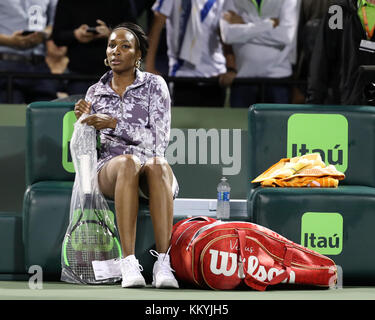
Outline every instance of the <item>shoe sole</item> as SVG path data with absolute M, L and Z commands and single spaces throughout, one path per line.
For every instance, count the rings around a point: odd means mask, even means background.
M 141 288 L 146 286 L 146 283 L 144 281 L 140 280 L 138 281 L 127 283 L 122 282 L 122 287 L 125 288 Z
M 163 283 L 156 284 L 154 279 L 153 279 L 152 286 L 159 289 L 177 289 L 179 288 L 178 283 L 177 283 L 174 281 L 168 281 L 168 280 L 163 282 Z

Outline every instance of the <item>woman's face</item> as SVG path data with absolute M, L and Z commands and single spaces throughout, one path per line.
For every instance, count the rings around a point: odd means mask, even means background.
M 137 41 L 134 35 L 129 31 L 125 29 L 117 29 L 112 32 L 108 40 L 108 44 L 106 52 L 109 65 L 112 70 L 120 73 L 125 71 L 134 70 L 136 61 L 140 59 L 141 55 L 140 51 L 137 47 Z

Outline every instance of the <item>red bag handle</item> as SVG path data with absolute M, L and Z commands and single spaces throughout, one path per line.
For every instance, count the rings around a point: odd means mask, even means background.
M 245 253 L 246 233 L 244 230 L 240 230 L 236 229 L 239 237 L 240 257 L 239 267 L 243 269 L 243 273 L 245 276 L 245 283 L 249 286 L 257 290 L 264 291 L 268 285 L 274 285 L 280 283 L 289 277 L 290 273 L 290 268 L 293 254 L 292 247 L 288 245 L 285 245 L 284 250 L 285 248 L 283 262 L 282 264 L 285 271 L 275 277 L 268 283 L 257 279 L 253 276 L 247 272 L 246 267 L 243 263 L 243 258 L 245 257 Z
M 206 216 L 195 216 L 197 217 L 193 217 L 187 220 L 186 221 L 186 222 L 197 221 L 205 221 L 209 222 L 213 220 L 213 219 Z
M 199 221 L 214 222 L 215 220 L 215 219 L 207 217 L 208 216 L 197 216 L 195 217 L 189 218 L 182 220 L 178 221 L 173 227 L 173 232 L 181 225 L 187 223 L 195 221 Z

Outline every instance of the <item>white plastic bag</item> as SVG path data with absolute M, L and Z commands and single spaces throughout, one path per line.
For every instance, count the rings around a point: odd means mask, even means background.
M 69 225 L 62 246 L 61 263 L 62 267 L 61 280 L 70 283 L 93 284 L 114 283 L 121 280 L 121 274 L 116 267 L 115 260 L 122 257 L 121 247 L 117 230 L 114 219 L 114 214 L 110 211 L 105 198 L 99 189 L 97 171 L 96 129 L 80 122 L 89 115 L 83 114 L 75 124 L 70 146 L 71 153 L 76 173 L 71 200 Z M 106 272 L 100 270 L 94 266 L 105 266 Z

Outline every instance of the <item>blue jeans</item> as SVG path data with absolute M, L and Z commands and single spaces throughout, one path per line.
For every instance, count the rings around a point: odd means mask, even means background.
M 13 81 L 13 93 L 10 102 L 19 104 L 28 103 L 36 101 L 43 101 L 56 99 L 56 94 L 59 85 L 57 80 L 50 79 L 20 78 L 15 78 Z M 0 60 L 0 71 L 18 72 L 27 73 L 51 73 L 46 63 L 44 62 L 37 64 L 33 64 L 25 62 L 8 61 Z M 7 84 L 7 77 L 0 77 L 0 103 L 8 103 Z
M 260 91 L 260 86 L 251 85 L 235 84 L 231 86 L 230 97 L 231 108 L 247 108 L 256 103 L 261 102 Z M 286 104 L 290 103 L 290 91 L 288 86 L 272 85 L 265 85 L 265 94 L 264 98 L 263 103 L 273 103 Z

